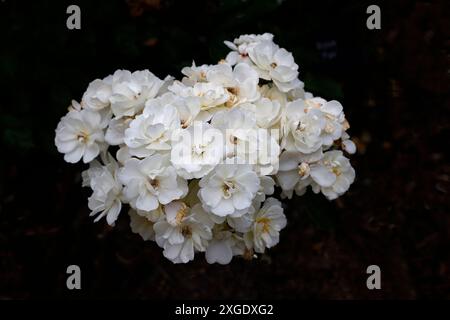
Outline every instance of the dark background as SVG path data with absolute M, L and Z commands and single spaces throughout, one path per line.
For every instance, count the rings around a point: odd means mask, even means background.
M 218 1 L 125 0 L 109 1 L 21 1 L 1 0 L 0 5 L 0 145 L 0 299 L 33 298 L 170 298 L 185 299 L 208 298 L 306 298 L 341 299 L 450 298 L 450 212 L 449 207 L 450 167 L 447 153 L 449 136 L 449 1 L 399 1 L 373 2 L 381 6 L 382 30 L 368 30 L 366 8 L 373 1 L 278 1 L 274 0 Z M 128 216 L 123 212 L 115 228 L 108 227 L 105 221 L 94 224 L 88 216 L 87 199 L 90 190 L 82 188 L 80 174 L 87 166 L 66 164 L 54 146 L 54 129 L 72 99 L 79 100 L 89 82 L 122 68 L 136 70 L 148 68 L 162 79 L 167 73 L 180 78 L 180 69 L 195 60 L 197 64 L 216 62 L 228 52 L 222 41 L 235 39 L 239 34 L 273 32 L 277 44 L 293 52 L 307 89 L 328 99 L 337 99 L 343 103 L 359 152 L 351 159 L 358 177 L 345 196 L 333 202 L 312 194 L 290 201 L 287 206 L 288 227 L 282 231 L 279 245 L 257 260 L 247 261 L 236 258 L 228 266 L 208 265 L 201 253 L 188 265 L 174 265 L 163 257 L 161 249 L 154 242 L 145 242 L 130 230 Z M 80 265 L 82 272 L 82 290 L 74 292 L 66 289 L 66 267 L 71 264 Z M 382 291 L 366 289 L 366 267 L 372 264 L 380 265 L 382 273 Z M 70 3 L 81 6 L 81 30 L 68 31 L 66 8 Z

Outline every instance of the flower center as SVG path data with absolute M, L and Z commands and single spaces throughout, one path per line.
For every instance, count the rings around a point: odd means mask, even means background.
M 334 167 L 330 170 L 337 176 L 340 176 L 342 173 L 339 167 Z
M 77 134 L 77 140 L 80 142 L 85 143 L 87 142 L 89 138 L 89 134 L 87 132 L 83 131 L 82 131 Z
M 225 104 L 226 107 L 231 107 L 236 103 L 238 99 L 237 96 L 239 92 L 239 88 L 235 87 L 229 87 L 225 89 L 227 90 L 229 94 L 229 98 L 227 102 Z
M 269 232 L 270 224 L 270 219 L 265 217 L 264 217 L 256 220 L 257 223 L 262 224 L 262 231 L 263 233 L 267 233 Z
M 149 183 L 155 191 L 156 190 L 158 189 L 160 184 L 159 181 L 160 180 L 149 178 L 148 183 L 149 181 Z
M 273 68 L 276 68 L 277 67 L 277 63 L 274 62 L 269 65 Z
M 225 199 L 229 199 L 231 196 L 236 190 L 236 188 L 234 182 L 228 181 L 224 181 L 224 183 L 222 187 L 223 194 Z
M 192 235 L 192 230 L 190 226 L 189 226 L 186 225 L 181 228 L 181 232 L 184 237 L 191 237 Z
M 298 167 L 298 173 L 300 177 L 304 177 L 304 176 L 309 174 L 309 165 L 306 163 L 301 163 Z
M 182 221 L 187 214 L 189 208 L 184 202 L 182 203 L 180 208 L 177 212 L 175 219 L 177 225 L 179 225 L 183 222 Z
M 301 121 L 300 120 L 297 126 L 296 131 L 300 131 L 301 132 L 305 131 L 305 130 L 307 126 L 306 124 Z

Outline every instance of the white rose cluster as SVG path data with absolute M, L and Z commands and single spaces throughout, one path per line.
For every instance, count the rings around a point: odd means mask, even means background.
M 320 192 L 331 201 L 346 192 L 355 179 L 355 172 L 345 154 L 355 154 L 355 145 L 346 132 L 349 126 L 340 103 L 336 101 L 327 101 L 304 91 L 299 76 L 298 66 L 290 53 L 273 42 L 273 35 L 267 33 L 262 35 L 243 35 L 231 42 L 224 42 L 232 51 L 217 64 L 186 67 L 182 69 L 183 78 L 179 81 L 169 76 L 162 80 L 147 70 L 134 72 L 119 70 L 103 79 L 97 79 L 90 83 L 80 102 L 73 101 L 68 113 L 60 121 L 56 129 L 55 143 L 58 151 L 64 154 L 64 160 L 71 163 L 82 161 L 91 165 L 83 174 L 83 185 L 93 189 L 88 204 L 96 222 L 103 217 L 113 227 L 126 203 L 129 207 L 128 212 L 131 229 L 145 240 L 155 241 L 163 250 L 163 255 L 174 263 L 186 263 L 194 259 L 195 253 L 204 252 L 208 263 L 228 264 L 235 255 L 250 259 L 279 243 L 280 232 L 287 223 L 281 202 L 273 196 L 278 187 L 282 199 L 304 194 L 309 185 L 316 194 Z

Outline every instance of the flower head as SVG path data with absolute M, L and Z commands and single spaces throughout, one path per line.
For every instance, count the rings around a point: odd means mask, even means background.
M 245 234 L 245 240 L 248 247 L 254 248 L 255 251 L 262 254 L 266 248 L 270 248 L 276 245 L 279 241 L 279 232 L 285 227 L 287 222 L 280 201 L 274 198 L 268 198 L 260 209 L 255 214 L 253 228 L 249 232 Z
M 88 206 L 92 211 L 90 216 L 97 216 L 94 221 L 99 221 L 102 217 L 106 217 L 107 223 L 113 226 L 121 210 L 122 206 L 121 197 L 122 199 L 122 185 L 119 181 L 117 176 L 119 166 L 113 157 L 109 153 L 104 159 L 105 165 L 102 166 L 97 160 L 90 163 L 90 168 L 83 172 L 83 186 L 90 186 L 93 192 L 88 201 Z
M 260 186 L 260 181 L 255 171 L 254 172 L 251 165 L 243 164 L 220 164 L 214 170 L 200 180 L 199 184 L 200 188 L 198 195 L 202 202 L 205 209 L 219 216 L 229 216 L 227 215 L 241 216 L 246 213 L 250 207 L 255 196 Z
M 125 185 L 124 192 L 124 196 L 130 203 L 132 207 L 140 210 L 149 211 L 155 210 L 161 204 L 167 204 L 174 200 L 182 198 L 186 195 L 188 190 L 187 186 L 187 182 L 176 174 L 175 169 L 171 166 L 167 155 L 163 156 L 159 154 L 155 154 L 142 160 L 132 158 L 126 161 L 124 167 L 120 170 L 119 175 L 120 181 Z
M 164 82 L 158 78 L 148 70 L 131 72 L 126 70 L 117 70 L 112 77 L 112 94 L 110 98 L 111 106 L 114 115 L 118 118 L 125 116 L 134 116 L 144 109 L 145 102 L 149 99 L 156 97 Z
M 104 126 L 102 123 L 102 118 L 99 113 L 86 109 L 79 110 L 73 110 L 63 117 L 59 123 L 56 130 L 55 144 L 59 152 L 64 153 L 64 160 L 71 163 L 75 163 L 83 159 L 83 163 L 88 163 L 98 156 L 100 152 L 100 150 L 104 148 Z
M 174 201 L 164 206 L 165 218 L 155 223 L 154 228 L 157 244 L 164 249 L 163 253 L 165 257 L 175 263 L 186 263 L 194 259 L 195 251 L 205 251 L 209 241 L 212 235 L 211 230 L 213 223 L 209 218 L 207 213 L 203 209 L 199 203 L 191 208 L 181 201 Z
M 355 172 L 348 159 L 344 157 L 342 151 L 336 150 L 325 152 L 323 158 L 318 162 L 311 166 L 311 177 L 318 187 L 316 190 L 320 190 L 329 200 L 335 199 L 347 191 L 355 178 Z

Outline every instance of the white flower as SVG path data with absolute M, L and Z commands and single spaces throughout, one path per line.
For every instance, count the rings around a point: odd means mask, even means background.
M 186 179 L 201 178 L 207 174 L 223 159 L 224 151 L 222 137 L 219 131 L 207 123 L 201 122 L 195 122 L 192 126 L 179 132 L 179 133 L 174 139 L 173 146 L 171 152 L 171 162 L 177 170 L 177 173 Z
M 310 164 L 319 161 L 323 156 L 322 150 L 320 149 L 317 151 L 307 155 L 296 152 L 284 151 L 280 156 L 280 163 L 279 170 L 276 175 L 277 180 L 279 185 L 282 189 L 282 194 L 284 197 L 291 198 L 294 190 L 295 190 L 297 195 L 303 195 L 306 190 L 306 187 L 310 185 L 312 181 L 310 178 Z
M 186 128 L 190 126 L 195 120 L 202 121 L 202 116 L 200 113 L 200 105 L 199 100 L 195 97 L 190 97 L 182 98 L 177 96 L 172 93 L 165 94 L 170 100 L 169 104 L 173 105 L 176 109 L 178 114 L 178 118 L 180 123 L 181 128 Z M 208 117 L 205 121 L 210 119 Z
M 163 81 L 147 70 L 132 72 L 118 69 L 113 75 L 90 82 L 79 103 L 73 100 L 67 115 L 62 117 L 55 131 L 55 145 L 67 162 L 90 162 L 90 168 L 83 172 L 83 185 L 93 189 L 87 203 L 96 222 L 104 216 L 108 224 L 113 225 L 119 216 L 123 203 L 129 204 L 130 229 L 144 239 L 155 241 L 163 250 L 163 255 L 174 263 L 186 263 L 194 259 L 195 253 L 204 252 L 208 263 L 229 264 L 235 255 L 250 259 L 279 243 L 279 232 L 287 225 L 281 202 L 272 197 L 276 185 L 281 187 L 280 198 L 291 198 L 294 194 L 302 196 L 309 186 L 315 194 L 321 192 L 331 201 L 346 192 L 355 178 L 355 172 L 343 152 L 354 154 L 357 148 L 346 131 L 350 127 L 345 117 L 342 105 L 336 101 L 327 101 L 304 90 L 304 83 L 298 79 L 298 67 L 291 53 L 274 43 L 272 33 L 243 35 L 226 44 L 232 51 L 216 64 L 197 66 L 193 61 L 191 66 L 183 68 L 181 82 L 168 75 Z
M 90 168 L 83 172 L 83 186 L 90 186 L 93 191 L 92 195 L 88 198 L 88 206 L 92 211 L 90 216 L 97 216 L 94 221 L 96 222 L 106 216 L 107 223 L 113 226 L 122 208 L 121 196 L 122 198 L 122 186 L 118 179 L 118 165 L 114 158 L 109 153 L 105 159 L 105 165 L 103 166 L 97 161 L 90 162 Z
M 229 159 L 235 157 L 243 160 L 247 163 L 255 165 L 255 170 L 261 175 L 267 175 L 272 174 L 278 170 L 278 156 L 280 152 L 280 147 L 277 141 L 276 137 L 271 136 L 267 129 L 257 128 L 255 114 L 244 108 L 237 107 L 230 110 L 222 110 L 217 112 L 212 119 L 211 124 L 222 131 L 223 136 L 225 140 L 226 155 Z
M 144 241 L 150 240 L 155 241 L 154 224 L 159 221 L 165 218 L 165 214 L 161 205 L 156 209 L 151 211 L 147 211 L 137 210 L 130 208 L 128 213 L 130 217 L 130 226 L 133 233 L 137 233 L 142 237 Z
M 246 245 L 243 243 L 243 239 L 227 228 L 225 224 L 215 225 L 213 232 L 213 237 L 210 241 L 207 248 L 206 247 L 205 257 L 208 263 L 212 264 L 217 263 L 224 265 L 230 263 L 234 255 L 242 255 L 242 247 Z
M 265 33 L 261 35 L 250 34 L 242 35 L 238 38 L 236 38 L 233 42 L 227 41 L 223 41 L 229 48 L 233 50 L 227 55 L 226 60 L 228 64 L 234 65 L 240 62 L 244 62 L 249 63 L 248 53 L 248 49 L 255 46 L 261 41 L 272 41 L 273 35 L 269 33 Z
M 320 187 L 320 191 L 330 200 L 333 200 L 346 192 L 355 179 L 355 172 L 351 165 L 349 160 L 345 157 L 343 155 L 342 151 L 336 150 L 325 152 L 323 158 L 318 162 L 312 165 L 311 164 L 310 174 L 315 183 Z
M 266 176 L 262 175 L 261 177 L 260 175 L 260 187 L 255 197 L 253 202 L 255 207 L 259 207 L 261 203 L 265 200 L 267 195 L 271 195 L 274 193 L 275 189 L 275 183 L 274 179 L 270 176 Z
M 255 214 L 253 227 L 251 231 L 245 234 L 244 238 L 248 247 L 254 248 L 255 252 L 261 253 L 265 252 L 265 248 L 270 248 L 276 245 L 279 241 L 279 232 L 285 227 L 287 222 L 280 201 L 274 198 L 268 198 L 260 209 Z
M 190 208 L 182 201 L 174 201 L 164 206 L 165 215 L 166 219 L 162 219 L 155 223 L 154 228 L 158 245 L 164 249 L 163 255 L 174 263 L 186 263 L 194 259 L 195 251 L 205 251 L 212 236 L 211 231 L 213 223 L 209 218 L 207 214 L 202 208 L 200 203 Z
M 296 100 L 287 104 L 284 117 L 284 127 L 283 131 L 284 136 L 282 145 L 289 151 L 298 151 L 306 154 L 314 152 L 323 146 L 322 130 L 326 127 L 326 121 L 324 115 L 321 110 L 313 108 L 308 108 L 303 100 Z
M 203 204 L 205 210 L 210 211 L 214 214 L 220 216 L 227 216 L 229 215 L 240 216 L 247 212 L 260 186 L 260 181 L 256 173 L 252 170 L 252 166 L 247 164 L 219 164 L 214 170 L 200 180 L 199 184 L 200 188 L 198 195 Z
M 200 66 L 196 66 L 194 61 L 191 67 L 184 67 L 181 71 L 185 76 L 187 76 L 182 79 L 183 84 L 187 85 L 188 86 L 193 86 L 195 83 L 200 82 L 207 82 L 206 74 L 211 66 L 205 64 Z
M 257 147 L 256 143 L 257 135 L 257 129 L 255 116 L 248 110 L 240 108 L 234 108 L 230 110 L 222 110 L 217 112 L 213 117 L 211 121 L 212 126 L 221 130 L 225 140 L 226 152 L 227 157 L 232 157 L 238 155 L 238 154 L 243 156 L 249 153 L 255 153 Z M 252 146 L 252 150 L 248 148 Z M 249 146 L 250 142 L 253 144 Z
M 97 79 L 90 83 L 86 91 L 83 95 L 82 99 L 82 103 L 83 107 L 97 111 L 101 110 L 105 108 L 110 107 L 110 98 L 112 94 L 112 82 L 113 76 L 109 76 L 101 80 Z
M 169 88 L 170 91 L 181 97 L 186 98 L 194 98 L 197 100 L 197 104 L 200 106 L 200 110 L 209 110 L 216 107 L 223 106 L 227 102 L 229 98 L 229 94 L 227 90 L 221 85 L 209 82 L 200 82 L 196 83 L 192 86 L 187 86 L 182 83 L 176 80 Z
M 341 139 L 342 139 L 341 144 L 342 149 L 348 153 L 348 154 L 352 154 L 356 153 L 356 147 L 355 143 L 351 140 L 350 141 L 350 136 L 345 132 L 343 132 Z
M 278 102 L 282 108 L 284 108 L 288 101 L 292 101 L 288 99 L 288 93 L 283 92 L 278 89 L 275 85 L 269 84 L 265 84 L 261 86 L 260 86 L 259 90 L 262 97 L 268 99 L 273 102 L 271 103 Z
M 164 212 L 163 207 L 161 204 L 159 207 L 154 210 L 148 211 L 138 210 L 140 209 L 135 210 L 136 214 L 142 217 L 144 217 L 148 220 L 154 222 L 154 223 L 164 218 L 165 213 Z
M 145 157 L 153 154 L 159 151 L 169 151 L 171 147 L 170 142 L 171 136 L 174 130 L 180 127 L 180 122 L 176 108 L 166 102 L 165 96 L 156 99 L 148 100 L 145 108 L 142 114 L 138 116 L 129 124 L 129 128 L 125 130 L 124 142 L 129 147 L 129 151 L 131 155 L 139 157 Z
M 241 103 L 256 101 L 259 97 L 258 84 L 259 78 L 257 72 L 248 65 L 243 63 L 239 63 L 233 68 L 227 64 L 219 64 L 210 67 L 206 74 L 207 81 L 214 84 L 219 85 L 226 89 L 228 98 L 224 105 L 227 107 L 232 107 Z
M 130 201 L 130 205 L 134 208 L 146 211 L 150 211 L 156 209 L 160 204 L 167 204 L 173 200 L 179 199 L 186 195 L 188 190 L 186 181 L 177 175 L 174 168 L 170 166 L 168 156 L 163 156 L 159 154 L 155 154 L 142 160 L 132 158 L 126 161 L 124 167 L 120 170 L 119 175 L 121 182 L 125 185 L 124 192 L 125 198 Z
M 248 49 L 248 53 L 251 60 L 256 66 L 256 70 L 259 74 L 259 77 L 266 80 L 272 80 L 279 89 L 283 92 L 287 92 L 297 87 L 301 86 L 301 82 L 297 79 L 298 73 L 298 66 L 294 61 L 292 54 L 284 49 L 279 47 L 271 41 L 266 40 L 260 42 L 255 46 Z
M 278 171 L 279 163 L 280 145 L 277 143 L 277 139 L 268 132 L 263 129 L 259 129 L 258 132 L 257 143 L 258 147 L 257 154 L 258 154 L 256 163 L 255 168 L 259 175 L 272 175 Z
M 130 217 L 130 226 L 133 233 L 136 233 L 140 235 L 144 241 L 150 240 L 154 241 L 155 239 L 155 235 L 153 227 L 154 226 L 154 222 L 146 217 L 138 214 L 135 209 L 130 208 L 129 212 L 128 213 Z
M 149 99 L 156 97 L 164 82 L 147 70 L 131 72 L 124 70 L 119 70 L 114 73 L 112 81 L 112 94 L 110 98 L 111 106 L 114 115 L 118 118 L 125 116 L 132 117 L 139 113 L 144 107 L 145 102 Z
M 99 152 L 104 146 L 104 136 L 102 118 L 99 113 L 87 109 L 83 109 L 80 111 L 74 110 L 65 115 L 58 124 L 56 131 L 55 144 L 59 152 L 64 154 L 64 160 L 70 163 L 77 163 L 82 157 L 84 163 L 88 163 L 98 156 Z
M 277 124 L 281 117 L 281 105 L 279 101 L 269 99 L 264 97 L 253 103 L 246 103 L 241 105 L 242 108 L 251 111 L 255 116 L 258 127 L 263 128 L 269 129 Z
M 113 118 L 109 123 L 105 136 L 105 140 L 108 144 L 113 146 L 123 144 L 124 142 L 125 131 L 129 126 L 130 122 L 135 118 L 132 117 L 123 117 L 119 118 Z
M 325 125 L 323 129 L 322 134 L 323 145 L 327 146 L 331 146 L 335 140 L 339 139 L 344 131 L 344 126 L 345 116 L 343 112 L 343 108 L 341 104 L 337 101 L 333 100 L 328 102 L 321 98 L 316 98 L 305 100 L 309 110 L 310 109 L 319 109 L 323 113 L 325 121 Z
M 117 151 L 116 153 L 116 157 L 119 163 L 123 166 L 127 160 L 133 158 L 129 152 L 129 149 L 127 145 L 123 144 L 124 145 L 120 145 L 120 147 Z

